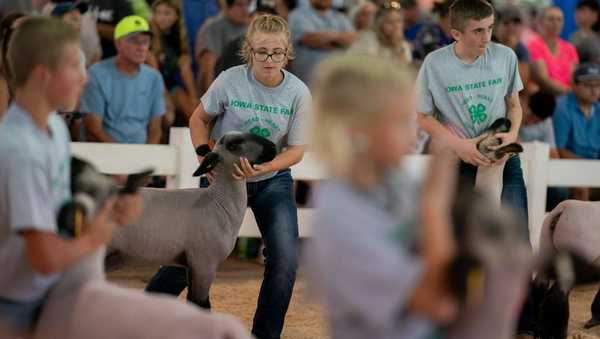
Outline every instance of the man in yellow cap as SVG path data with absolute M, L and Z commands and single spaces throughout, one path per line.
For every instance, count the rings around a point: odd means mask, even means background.
M 80 109 L 84 113 L 84 120 L 85 130 L 84 137 L 86 141 L 142 144 L 159 144 L 161 131 L 161 118 L 165 113 L 164 88 L 162 77 L 160 73 L 144 64 L 148 56 L 152 33 L 146 20 L 138 16 L 129 16 L 122 19 L 115 28 L 114 36 L 117 55 L 92 66 L 89 71 L 89 80 L 82 95 Z

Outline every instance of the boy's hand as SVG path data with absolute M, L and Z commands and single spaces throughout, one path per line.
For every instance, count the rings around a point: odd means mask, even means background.
M 107 243 L 111 239 L 113 231 L 117 224 L 112 220 L 113 215 L 113 211 L 117 198 L 113 197 L 106 201 L 102 209 L 95 216 L 84 228 L 84 235 L 91 237 L 93 244 L 97 246 Z
M 490 167 L 493 163 L 477 149 L 477 143 L 486 136 L 482 136 L 472 139 L 468 139 L 456 138 L 451 146 L 454 151 L 459 158 L 463 161 L 470 164 L 476 166 Z
M 509 144 L 517 142 L 518 138 L 518 132 L 516 131 L 510 131 L 506 133 L 499 133 L 494 135 L 495 137 L 500 139 L 501 140 L 501 144 L 497 146 L 489 146 L 490 151 L 491 150 L 496 150 Z
M 142 207 L 142 199 L 139 193 L 133 194 L 122 194 L 118 197 L 114 207 L 113 218 L 120 226 L 124 226 L 132 224 L 136 222 L 139 218 L 141 213 Z

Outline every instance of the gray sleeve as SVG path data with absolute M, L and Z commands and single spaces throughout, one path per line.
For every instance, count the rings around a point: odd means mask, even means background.
M 552 119 L 551 116 L 544 121 L 544 131 L 545 131 L 544 135 L 544 139 L 543 141 L 549 144 L 550 148 L 556 148 L 556 143 L 555 139 L 554 130 Z
M 340 31 L 347 32 L 354 31 L 354 28 L 350 20 L 345 15 L 341 14 L 340 13 L 339 18 Z
M 513 94 L 521 91 L 524 87 L 519 73 L 518 62 L 516 55 L 512 50 L 507 48 L 508 52 L 507 54 L 509 59 L 508 62 L 508 82 L 507 91 L 506 95 L 507 97 Z
M 310 273 L 317 296 L 324 297 L 328 310 L 335 313 L 352 314 L 360 321 L 365 321 L 371 326 L 388 326 L 400 317 L 420 280 L 422 272 L 422 266 L 418 260 L 404 251 L 395 243 L 391 242 L 390 237 L 366 231 L 358 231 L 350 225 L 356 225 L 365 220 L 348 211 L 353 207 L 348 207 L 343 213 L 317 219 L 319 231 L 312 248 L 307 256 L 308 264 L 313 268 Z M 360 227 L 368 226 L 360 223 Z
M 302 37 L 306 32 L 310 32 L 312 27 L 302 16 L 301 13 L 296 10 L 289 15 L 289 28 L 291 33 L 292 41 L 293 43 L 297 43 Z
M 220 30 L 210 29 L 205 36 L 204 44 L 202 47 L 201 51 L 210 51 L 218 56 L 222 53 L 224 46 L 224 41 L 222 33 Z M 213 25 L 211 28 L 215 27 Z
M 215 21 L 210 20 L 205 22 L 205 25 L 202 26 L 198 33 L 196 43 L 196 54 L 199 55 L 206 51 L 211 51 L 219 56 L 223 48 L 223 45 L 221 41 L 222 36 L 218 31 L 214 29 L 215 25 Z
M 159 117 L 157 116 L 162 116 L 166 113 L 165 98 L 165 93 L 164 82 L 160 74 L 156 73 L 154 80 L 153 92 L 152 99 L 152 105 L 150 114 L 150 118 Z
M 224 113 L 225 107 L 228 100 L 227 94 L 225 90 L 227 83 L 227 78 L 230 72 L 225 71 L 220 73 L 218 77 L 212 83 L 204 95 L 202 96 L 201 101 L 203 107 L 206 113 L 211 117 L 215 117 L 223 113 Z
M 433 115 L 434 111 L 434 106 L 433 97 L 430 89 L 429 88 L 429 63 L 427 57 L 421 67 L 418 73 L 417 82 L 417 113 L 423 113 L 429 115 Z
M 28 230 L 38 230 L 52 232 L 56 232 L 56 218 L 54 207 L 49 202 L 53 200 L 52 195 L 51 188 L 49 184 L 48 175 L 41 164 L 34 159 L 26 155 L 21 155 L 10 161 L 5 162 L 7 177 L 6 176 L 8 191 L 7 197 L 10 214 L 9 226 L 12 231 L 18 232 Z
M 310 118 L 310 109 L 312 100 L 310 92 L 304 85 L 298 98 L 293 108 L 294 112 L 288 134 L 287 141 L 287 145 L 291 146 L 304 145 L 308 144 L 307 128 Z

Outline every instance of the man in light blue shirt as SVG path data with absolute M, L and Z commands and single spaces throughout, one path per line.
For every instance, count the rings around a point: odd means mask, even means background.
M 288 21 L 296 53 L 296 57 L 291 67 L 292 72 L 302 80 L 305 84 L 310 84 L 310 77 L 313 69 L 317 63 L 337 51 L 342 51 L 353 43 L 357 36 L 353 29 L 352 25 L 348 18 L 342 14 L 331 9 L 332 5 L 332 0 L 310 0 L 311 7 L 301 7 L 294 10 L 290 13 Z
M 151 35 L 147 21 L 139 16 L 129 16 L 120 21 L 115 30 L 115 42 L 118 52 L 118 56 L 103 61 L 91 67 L 89 71 L 89 80 L 81 97 L 80 110 L 85 113 L 84 119 L 85 129 L 85 140 L 90 141 L 141 144 L 156 144 L 160 142 L 161 128 L 161 118 L 165 114 L 164 87 L 162 77 L 159 72 L 143 64 L 147 57 L 151 39 Z
M 600 159 L 600 101 L 600 65 L 593 63 L 579 65 L 573 76 L 572 92 L 559 99 L 553 118 L 556 143 L 561 158 L 574 159 Z M 589 200 L 589 188 L 575 188 L 572 193 L 572 198 L 580 200 Z
M 560 99 L 557 104 L 553 119 L 557 145 L 561 158 L 575 158 L 598 159 L 600 155 L 600 101 L 600 64 L 585 64 L 578 67 L 573 77 L 573 91 Z

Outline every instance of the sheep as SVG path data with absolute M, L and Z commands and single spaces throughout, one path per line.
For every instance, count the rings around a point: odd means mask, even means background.
M 62 277 L 60 282 L 52 289 L 32 335 L 27 337 L 34 339 L 60 338 L 69 339 L 87 339 L 172 338 L 189 339 L 201 337 L 208 339 L 250 339 L 251 335 L 239 322 L 226 315 L 209 313 L 192 305 L 165 296 L 151 295 L 142 292 L 115 286 L 105 280 L 103 265 L 105 249 L 101 248 L 93 254 L 82 259 L 71 267 Z
M 600 280 L 600 268 L 598 264 L 599 249 L 592 244 L 600 237 L 589 222 L 585 224 L 587 232 L 595 234 L 587 236 L 572 226 L 566 226 L 559 234 L 560 220 L 555 229 L 552 251 L 546 250 L 536 254 L 532 253 L 525 232 L 524 221 L 511 210 L 497 208 L 490 197 L 480 192 L 469 190 L 465 184 L 460 184 L 453 212 L 453 219 L 458 252 L 449 272 L 451 290 L 462 302 L 458 320 L 449 329 L 448 337 L 465 339 L 476 338 L 513 338 L 519 315 L 516 311 L 526 291 L 532 273 L 538 270 L 538 277 L 552 278 L 556 283 L 542 286 L 534 285 L 533 295 L 539 298 L 541 312 L 536 312 L 537 320 L 536 337 L 543 339 L 566 338 L 568 322 L 568 296 L 562 291 L 576 285 Z M 574 215 L 581 202 L 563 204 L 549 216 L 545 223 L 545 231 L 561 215 L 569 221 L 582 222 L 600 211 L 587 204 L 577 216 L 568 216 L 569 210 Z M 586 239 L 586 246 L 579 246 L 576 239 Z M 548 246 L 547 241 L 540 241 L 544 246 Z M 548 239 L 548 233 L 544 231 L 543 235 Z M 559 242 L 555 236 L 562 236 Z M 569 232 L 566 236 L 561 232 Z
M 574 263 L 574 277 L 566 281 L 551 282 L 553 277 L 540 273 L 536 278 L 535 286 L 538 297 L 538 305 L 540 316 L 540 328 L 542 338 L 546 337 L 565 338 L 569 316 L 569 310 L 568 299 L 571 288 L 576 284 L 588 283 L 597 281 L 600 277 L 597 270 L 600 265 L 600 234 L 594 221 L 600 217 L 600 202 L 588 202 L 572 200 L 568 200 L 561 203 L 547 215 L 543 223 L 540 238 L 540 255 L 548 257 L 556 255 L 559 250 L 567 249 L 577 254 L 577 259 Z M 599 325 L 600 321 L 593 316 L 585 325 L 585 329 Z M 557 309 L 562 311 L 557 314 Z M 595 299 L 594 304 L 598 303 Z
M 223 262 L 232 251 L 247 208 L 246 181 L 233 179 L 232 173 L 234 164 L 239 163 L 240 157 L 246 157 L 252 164 L 271 161 L 276 156 L 276 147 L 270 140 L 248 133 L 230 132 L 221 137 L 214 150 L 206 155 L 195 175 L 200 175 L 212 171 L 216 176 L 216 181 L 206 188 L 167 190 L 169 189 L 140 189 L 145 207 L 137 224 L 117 229 L 108 247 L 107 268 L 113 270 L 115 261 L 121 264 L 128 262 L 137 262 L 160 265 L 181 265 L 190 269 L 187 299 L 203 308 L 210 308 L 209 290 L 219 264 Z
M 496 339 L 505 339 L 514 337 L 518 314 L 517 309 L 526 290 L 533 262 L 533 257 L 525 235 L 523 222 L 512 210 L 499 208 L 494 202 L 492 197 L 469 188 L 467 183 L 461 182 L 458 187 L 458 192 L 452 212 L 452 217 L 457 248 L 457 254 L 449 270 L 449 279 L 451 290 L 458 298 L 461 305 L 458 318 L 448 329 L 448 338 L 473 339 L 481 338 Z

